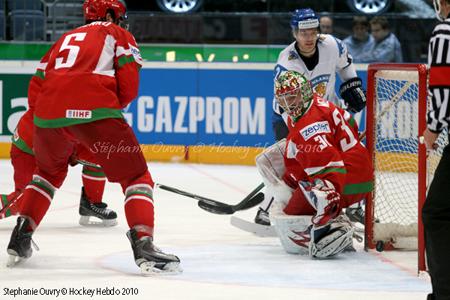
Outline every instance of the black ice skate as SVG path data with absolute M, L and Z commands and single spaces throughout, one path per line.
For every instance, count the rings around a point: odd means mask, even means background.
M 29 225 L 29 220 L 23 217 L 17 217 L 17 224 L 13 230 L 10 241 L 7 248 L 7 253 L 9 254 L 9 258 L 7 263 L 7 267 L 12 267 L 22 261 L 32 256 L 32 250 L 31 246 L 32 242 L 32 232 L 27 232 L 26 230 Z M 37 251 L 38 250 L 37 246 L 33 243 Z
M 141 269 L 142 275 L 172 274 L 178 274 L 182 272 L 182 270 L 179 265 L 181 260 L 176 256 L 171 254 L 167 254 L 163 252 L 158 248 L 154 246 L 152 237 L 146 236 L 139 239 L 137 237 L 137 233 L 135 229 L 131 229 L 127 232 L 127 236 L 130 241 L 133 251 L 135 262 Z
M 256 223 L 261 225 L 270 226 L 271 224 L 270 225 L 269 213 L 261 208 L 259 208 L 254 220 L 255 222 Z
M 108 227 L 117 225 L 117 214 L 112 210 L 107 208 L 107 204 L 102 202 L 93 204 L 89 202 L 84 190 L 82 187 L 82 193 L 80 199 L 80 203 L 79 212 L 80 216 L 79 224 L 85 226 L 103 226 Z
M 364 225 L 365 223 L 365 213 L 361 205 L 357 207 L 347 207 L 345 211 L 345 213 L 350 220 L 350 221 Z

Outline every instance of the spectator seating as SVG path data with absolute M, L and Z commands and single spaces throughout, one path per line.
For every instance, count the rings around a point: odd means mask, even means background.
M 45 40 L 44 32 L 45 20 L 43 9 L 43 3 L 39 0 L 7 0 L 8 17 L 10 38 L 13 40 L 29 41 L 36 40 Z
M 42 2 L 39 0 L 7 0 L 8 2 L 8 9 L 9 11 L 22 10 L 28 10 L 26 11 L 37 10 L 42 11 Z
M 10 24 L 10 32 L 12 40 L 30 41 L 34 41 L 45 40 L 44 30 L 45 24 L 45 20 L 43 12 L 39 10 L 15 10 L 10 12 L 9 18 Z

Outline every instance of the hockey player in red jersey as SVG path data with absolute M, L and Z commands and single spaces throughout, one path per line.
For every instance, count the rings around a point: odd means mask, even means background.
M 353 230 L 350 223 L 341 213 L 342 209 L 362 200 L 373 190 L 373 171 L 367 150 L 359 140 L 357 126 L 349 113 L 313 93 L 310 82 L 302 75 L 295 71 L 286 71 L 279 76 L 275 83 L 275 97 L 279 104 L 289 116 L 288 120 L 289 132 L 286 140 L 281 142 L 273 147 L 283 151 L 284 167 L 272 172 L 270 167 L 275 159 L 269 153 L 277 153 L 269 149 L 257 159 L 257 165 L 263 176 L 267 185 L 275 190 L 275 203 L 269 213 L 279 234 L 283 235 L 282 242 L 286 249 L 286 241 L 291 241 L 291 252 L 302 252 L 295 248 L 308 246 L 309 254 L 316 257 L 328 257 L 339 253 L 351 246 Z M 303 218 L 301 223 L 305 230 L 286 228 L 286 216 L 307 215 L 308 223 Z M 305 236 L 304 232 L 311 230 L 311 237 L 308 236 L 308 243 L 301 241 Z M 312 224 L 312 230 L 304 226 Z M 290 217 L 287 223 L 294 224 Z M 303 232 L 300 239 L 298 232 Z
M 102 198 L 106 181 L 106 178 L 100 166 L 96 166 L 95 161 L 92 154 L 80 144 L 77 144 L 75 151 L 72 155 L 70 164 L 74 165 L 79 161 L 86 162 L 82 170 L 82 180 L 83 184 L 81 193 L 79 211 L 80 216 L 79 224 L 85 226 L 113 226 L 117 225 L 117 214 L 112 210 L 107 208 L 107 204 L 102 202 Z M 19 214 L 20 213 L 21 199 L 20 195 L 31 180 L 36 166 L 33 150 L 33 112 L 31 108 L 20 119 L 12 139 L 12 144 L 10 152 L 11 160 L 14 170 L 14 175 L 15 191 L 7 195 L 0 195 L 1 199 L 0 204 L 0 219 Z M 40 80 L 33 76 L 32 81 Z M 30 92 L 29 99 L 32 96 Z
M 67 174 L 67 165 L 76 143 L 80 143 L 93 154 L 97 163 L 101 165 L 109 181 L 120 183 L 125 196 L 124 209 L 128 225 L 130 229 L 127 234 L 132 247 L 135 261 L 144 274 L 161 273 L 178 273 L 180 260 L 177 256 L 164 253 L 153 244 L 154 212 L 153 200 L 153 189 L 154 183 L 148 170 L 147 165 L 133 131 L 123 118 L 121 110 L 137 96 L 139 81 L 139 72 L 142 62 L 134 37 L 122 26 L 126 17 L 124 5 L 117 0 L 88 0 L 83 3 L 83 8 L 86 24 L 64 34 L 50 49 L 48 63 L 44 66 L 43 83 L 34 105 L 34 149 L 37 167 L 32 180 L 27 186 L 23 194 L 22 207 L 7 250 L 10 255 L 8 265 L 13 266 L 16 262 L 32 256 L 31 238 L 47 211 L 57 188 L 61 186 Z
M 14 170 L 15 191 L 7 195 L 0 195 L 2 201 L 0 201 L 0 219 L 9 216 L 19 214 L 21 202 L 21 197 L 19 197 L 28 183 L 32 180 L 32 176 L 36 166 L 33 150 L 33 134 L 34 126 L 33 122 L 34 104 L 43 82 L 44 67 L 48 62 L 48 55 L 45 55 L 41 60 L 36 72 L 30 82 L 28 92 L 29 110 L 23 115 L 19 121 L 12 139 L 12 145 L 10 153 L 12 163 Z M 91 225 L 112 226 L 117 225 L 117 214 L 113 211 L 107 208 L 107 204 L 102 202 L 102 198 L 106 181 L 106 178 L 101 167 L 95 165 L 95 160 L 91 152 L 84 148 L 81 144 L 77 144 L 75 151 L 72 155 L 70 164 L 75 164 L 79 161 L 84 161 L 89 163 L 89 165 L 83 165 L 82 178 L 83 185 L 80 200 L 79 212 L 81 217 L 79 223 L 85 226 Z M 92 220 L 92 218 L 101 220 Z

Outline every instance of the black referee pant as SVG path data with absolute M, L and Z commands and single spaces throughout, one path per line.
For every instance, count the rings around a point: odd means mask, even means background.
M 434 175 L 422 212 L 425 235 L 425 240 L 427 260 L 429 271 L 431 277 L 433 293 L 428 299 L 439 300 L 450 300 L 450 144 L 444 148 L 443 155 Z

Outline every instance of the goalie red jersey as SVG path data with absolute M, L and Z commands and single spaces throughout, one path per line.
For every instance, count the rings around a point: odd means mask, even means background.
M 292 186 L 297 185 L 299 181 L 307 181 L 311 182 L 316 179 L 327 180 L 333 184 L 337 192 L 343 196 L 344 207 L 361 200 L 361 197 L 354 197 L 371 191 L 373 187 L 373 175 L 372 166 L 366 147 L 359 141 L 357 126 L 349 113 L 337 107 L 332 103 L 322 99 L 315 94 L 309 107 L 302 116 L 295 121 L 289 118 L 289 132 L 286 145 L 286 171 L 285 178 Z
M 138 72 L 142 62 L 139 51 L 133 36 L 126 30 L 110 22 L 93 22 L 70 31 L 57 41 L 47 55 L 49 61 L 41 61 L 42 72 L 39 74 L 44 80 L 36 100 L 36 106 L 34 122 L 38 127 L 61 127 L 94 121 L 107 118 L 122 118 L 121 109 L 130 103 L 137 95 L 139 80 Z

